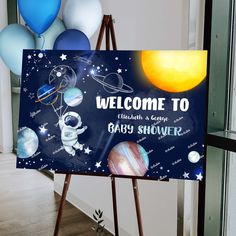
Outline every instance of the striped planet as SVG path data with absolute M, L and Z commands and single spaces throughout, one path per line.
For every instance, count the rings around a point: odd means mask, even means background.
M 111 173 L 115 175 L 136 176 L 144 176 L 148 170 L 149 162 L 148 154 L 147 153 L 145 149 L 140 145 L 134 142 L 122 142 L 113 147 L 108 157 L 108 166 Z
M 81 104 L 83 100 L 83 94 L 81 90 L 77 88 L 69 88 L 64 94 L 64 100 L 67 105 L 71 107 L 73 107 L 77 106 Z

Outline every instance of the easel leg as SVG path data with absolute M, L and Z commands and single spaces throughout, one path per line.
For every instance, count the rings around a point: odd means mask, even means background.
M 101 26 L 99 33 L 99 34 L 96 46 L 96 50 L 100 50 L 102 43 L 103 38 L 105 30 L 106 30 L 107 26 L 109 23 L 109 17 L 111 16 L 107 15 L 104 15 Z M 107 45 L 106 46 L 107 48 Z
M 106 27 L 106 50 L 110 50 L 110 28 L 108 27 Z
M 54 236 L 58 236 L 60 224 L 61 222 L 62 216 L 64 205 L 66 201 L 66 198 L 70 183 L 71 179 L 71 174 L 66 174 L 64 184 L 63 190 L 60 202 L 60 204 L 57 217 L 56 223 L 54 231 Z
M 141 214 L 140 204 L 139 197 L 138 184 L 137 179 L 132 178 L 134 179 L 132 179 L 133 190 L 135 202 L 136 212 L 138 226 L 139 232 L 139 236 L 144 236 L 143 231 L 142 219 Z
M 204 175 L 204 180 L 201 182 L 199 182 L 199 186 L 198 205 L 198 236 L 202 236 L 204 235 L 205 223 L 205 192 L 206 184 L 205 179 L 206 177 Z
M 111 177 L 112 192 L 113 208 L 114 222 L 115 236 L 119 236 L 119 231 L 118 220 L 117 207 L 116 192 L 116 188 L 115 177 Z
M 111 38 L 112 40 L 113 50 L 117 50 L 117 45 L 116 40 L 114 27 L 113 20 L 112 16 L 110 14 L 110 19 L 109 23 Z

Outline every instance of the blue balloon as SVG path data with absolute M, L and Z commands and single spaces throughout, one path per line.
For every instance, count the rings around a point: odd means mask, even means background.
M 49 29 L 45 32 L 39 37 L 35 36 L 36 45 L 36 49 L 45 50 L 49 50 L 53 49 L 53 46 L 57 37 L 63 32 L 66 30 L 66 29 L 62 20 L 58 18 L 57 18 L 49 28 Z
M 57 16 L 60 9 L 61 4 L 61 0 L 18 0 L 18 4 L 20 12 L 23 18 L 27 24 L 32 30 L 33 31 L 39 35 L 46 31 L 50 26 L 53 22 Z
M 21 25 L 17 24 L 11 24 L 4 28 L 0 33 L 0 55 L 3 60 L 5 63 L 13 73 L 17 75 L 21 75 L 22 68 L 22 64 L 23 50 L 26 49 L 34 49 L 35 47 L 35 43 L 34 38 L 31 32 L 25 27 Z
M 54 49 L 57 50 L 90 50 L 90 44 L 89 40 L 86 35 L 82 32 L 78 30 L 73 29 L 69 29 L 60 34 L 57 38 L 54 44 Z

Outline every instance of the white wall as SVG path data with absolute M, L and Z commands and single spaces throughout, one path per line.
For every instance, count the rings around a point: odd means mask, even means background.
M 103 4 L 104 14 L 112 14 L 115 21 L 115 27 L 118 49 L 123 50 L 160 49 L 188 49 L 188 4 L 188 0 L 150 0 L 146 1 L 140 0 L 100 0 Z M 92 39 L 93 44 L 94 46 L 97 39 L 97 35 L 96 34 Z
M 189 0 L 150 0 L 146 1 L 142 0 L 102 0 L 103 6 L 104 14 L 112 14 L 116 21 L 115 26 L 118 49 L 140 49 L 188 49 L 188 30 Z M 173 180 L 167 183 L 148 181 L 139 181 L 140 191 L 141 205 L 144 227 L 144 236 L 150 236 L 158 235 L 165 236 L 173 236 L 177 235 L 177 224 L 178 182 Z M 113 219 L 110 178 L 94 177 L 74 176 L 70 188 L 68 199 L 87 214 L 91 216 L 94 210 L 100 208 L 104 211 L 105 217 L 105 225 L 113 232 Z M 137 236 L 138 234 L 131 184 L 130 180 L 118 179 L 117 184 L 118 209 L 120 232 L 120 236 Z M 60 192 L 62 188 L 64 177 L 63 175 L 55 175 L 55 191 Z M 97 37 L 97 33 L 91 40 L 94 48 Z M 190 212 L 193 205 L 189 204 Z M 191 222 L 190 213 L 187 216 Z
M 9 69 L 8 69 L 0 58 L 0 152 L 6 153 L 10 153 L 12 151 L 13 147 L 12 122 L 12 113 L 11 94 L 10 73 Z M 0 31 L 6 26 L 8 22 L 7 13 L 7 0 L 2 0 L 0 3 Z

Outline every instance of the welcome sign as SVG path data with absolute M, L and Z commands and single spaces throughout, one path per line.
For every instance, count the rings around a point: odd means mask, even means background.
M 162 179 L 169 178 L 199 180 L 203 180 L 205 149 L 207 80 L 206 82 L 207 51 L 48 51 L 24 50 L 19 129 L 18 134 L 18 153 L 17 168 L 50 169 L 60 172 L 107 176 L 111 175 L 152 179 Z

